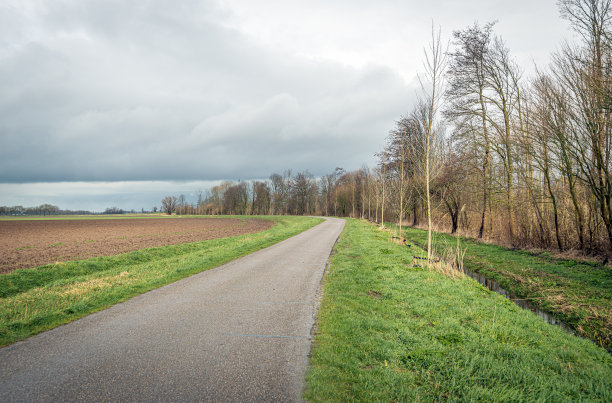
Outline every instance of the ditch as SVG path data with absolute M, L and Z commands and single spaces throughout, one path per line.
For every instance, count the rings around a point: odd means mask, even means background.
M 489 279 L 482 275 L 482 274 L 470 271 L 464 268 L 463 272 L 470 277 L 475 280 L 488 289 L 504 296 L 523 309 L 527 309 L 535 313 L 550 324 L 558 326 L 571 334 L 576 335 L 572 328 L 569 327 L 560 320 L 551 314 L 540 309 L 526 299 L 518 297 L 502 287 L 496 281 Z

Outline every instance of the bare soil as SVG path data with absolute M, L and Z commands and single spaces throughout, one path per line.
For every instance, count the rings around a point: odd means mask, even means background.
M 262 231 L 272 226 L 272 221 L 251 219 L 213 218 L 151 218 L 149 219 L 69 220 L 30 220 L 0 221 L 0 273 L 6 273 L 19 268 L 25 268 L 63 261 L 75 260 L 101 256 L 108 256 L 145 248 L 200 241 Z

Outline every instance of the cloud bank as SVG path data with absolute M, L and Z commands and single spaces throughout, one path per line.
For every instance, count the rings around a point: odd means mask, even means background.
M 99 210 L 113 205 L 128 209 L 151 208 L 165 195 L 185 193 L 192 200 L 194 191 L 223 180 L 260 179 L 285 169 L 308 170 L 318 176 L 332 171 L 337 165 L 349 170 L 374 162 L 373 153 L 382 149 L 386 135 L 396 119 L 410 110 L 414 96 L 416 72 L 422 68 L 422 52 L 430 37 L 432 23 L 440 25 L 445 36 L 476 21 L 500 20 L 496 27 L 522 66 L 543 65 L 568 31 L 565 23 L 559 19 L 555 0 L 517 0 L 511 4 L 502 0 L 451 1 L 383 0 L 376 2 L 357 0 L 286 2 L 275 0 L 155 0 L 131 1 L 107 0 L 3 0 L 0 7 L 0 205 L 53 203 L 65 208 Z
M 408 107 L 414 92 L 392 69 L 380 66 L 356 68 L 333 62 L 314 61 L 258 44 L 225 23 L 223 9 L 211 1 L 180 1 L 116 2 L 96 1 L 10 3 L 1 10 L 0 79 L 3 94 L 0 100 L 0 132 L 3 140 L 0 155 L 0 183 L 78 181 L 212 180 L 224 178 L 260 178 L 284 169 L 308 169 L 320 175 L 338 166 L 353 168 L 372 160 L 372 154 L 380 147 L 389 127 Z

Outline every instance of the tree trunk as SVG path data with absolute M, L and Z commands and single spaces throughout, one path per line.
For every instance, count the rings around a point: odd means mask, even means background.
M 451 219 L 452 228 L 451 231 L 451 235 L 456 233 L 458 227 L 459 209 L 456 203 L 451 203 L 447 201 L 445 201 L 445 203 L 449 212 Z
M 489 189 L 488 188 L 488 180 L 487 182 L 489 163 L 489 151 L 487 148 L 485 155 L 486 155 L 484 164 L 483 165 L 483 202 L 481 218 L 481 222 L 479 230 L 478 238 L 482 240 L 483 236 L 486 218 L 487 202 Z
M 563 250 L 562 242 L 560 236 L 559 224 L 558 213 L 557 203 L 556 198 L 552 190 L 548 167 L 546 167 L 543 172 L 544 174 L 552 204 L 553 208 L 554 220 L 555 228 L 555 232 L 557 243 L 559 250 Z
M 480 225 L 478 238 L 482 239 L 484 231 L 486 217 L 487 201 L 489 190 L 488 181 L 490 161 L 490 142 L 488 130 L 485 103 L 483 96 L 483 86 L 481 83 L 479 90 L 479 98 L 481 109 L 483 130 L 483 134 L 485 139 L 485 156 L 483 164 L 483 203 L 481 219 L 481 225 Z

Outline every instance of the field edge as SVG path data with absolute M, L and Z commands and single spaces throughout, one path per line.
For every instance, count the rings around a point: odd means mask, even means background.
M 290 216 L 245 216 L 241 218 L 259 218 L 276 222 L 271 228 L 260 232 L 190 243 L 143 249 L 107 257 L 100 257 L 83 260 L 16 270 L 10 273 L 0 275 L 0 348 L 61 325 L 68 323 L 136 296 L 206 270 L 211 269 L 277 243 L 302 232 L 322 222 L 323 218 Z

